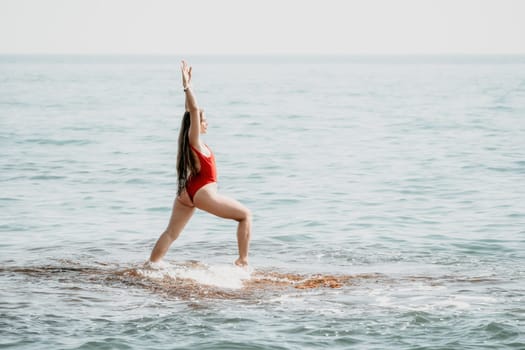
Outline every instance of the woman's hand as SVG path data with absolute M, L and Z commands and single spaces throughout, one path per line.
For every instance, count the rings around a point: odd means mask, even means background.
M 183 88 L 185 89 L 189 87 L 191 82 L 192 72 L 192 67 L 187 65 L 186 61 L 182 60 L 181 64 L 182 78 Z

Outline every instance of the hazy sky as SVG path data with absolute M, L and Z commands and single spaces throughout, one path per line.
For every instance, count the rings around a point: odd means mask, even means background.
M 0 53 L 164 53 L 169 54 L 226 53 L 319 53 L 323 54 L 410 53 L 512 53 L 525 54 L 525 0 L 268 0 L 188 0 L 184 1 L 152 0 L 0 0 Z

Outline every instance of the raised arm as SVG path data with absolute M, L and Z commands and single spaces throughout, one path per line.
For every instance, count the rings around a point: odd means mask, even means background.
M 182 61 L 181 65 L 182 75 L 182 79 L 183 87 L 185 94 L 185 103 L 186 111 L 190 111 L 190 121 L 191 119 L 189 134 L 189 140 L 191 145 L 199 150 L 200 150 L 200 110 L 197 103 L 195 95 L 191 86 L 192 68 L 188 66 L 186 62 Z

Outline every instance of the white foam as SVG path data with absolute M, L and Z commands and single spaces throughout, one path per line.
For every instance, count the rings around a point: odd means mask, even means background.
M 240 289 L 243 285 L 243 281 L 250 279 L 252 270 L 251 268 L 242 268 L 235 265 L 207 265 L 201 264 L 194 266 L 182 266 L 172 265 L 166 262 L 153 263 L 149 262 L 145 264 L 144 269 L 137 269 L 137 272 L 142 276 L 155 279 L 162 279 L 166 277 L 174 279 L 190 279 L 200 284 L 222 288 L 235 289 Z
M 157 262 L 147 261 L 144 265 L 144 267 L 154 270 L 162 270 L 170 267 L 170 264 L 164 261 L 165 260 L 161 260 Z
M 477 306 L 482 306 L 495 304 L 499 301 L 495 298 L 482 296 L 462 295 L 456 295 L 441 292 L 442 287 L 435 289 L 439 292 L 430 293 L 422 288 L 418 289 L 414 288 L 411 294 L 409 289 L 406 288 L 387 291 L 382 290 L 382 295 L 379 294 L 380 289 L 369 292 L 369 295 L 374 296 L 375 305 L 381 307 L 397 309 L 409 311 L 431 311 L 448 309 L 467 310 Z M 413 294 L 415 292 L 420 294 Z

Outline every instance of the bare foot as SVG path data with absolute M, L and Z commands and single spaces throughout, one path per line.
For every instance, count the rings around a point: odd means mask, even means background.
M 149 260 L 144 263 L 143 267 L 146 268 L 155 270 L 159 270 L 167 268 L 169 265 L 169 264 L 162 260 L 160 260 L 156 262 L 154 262 L 150 260 Z
M 241 267 L 245 268 L 248 267 L 248 261 L 245 259 L 238 258 L 235 262 L 235 265 Z

